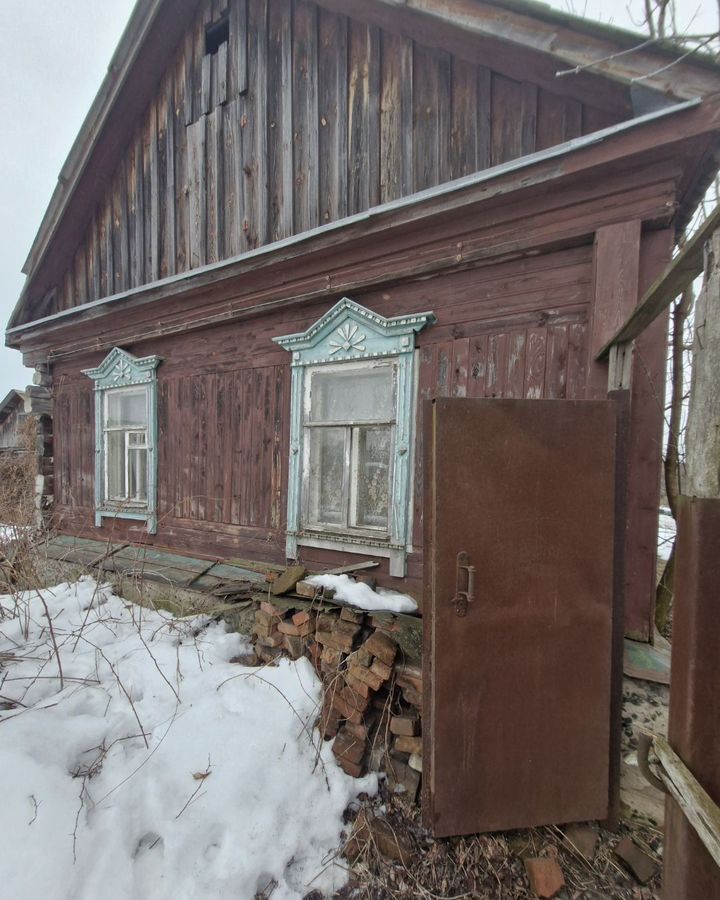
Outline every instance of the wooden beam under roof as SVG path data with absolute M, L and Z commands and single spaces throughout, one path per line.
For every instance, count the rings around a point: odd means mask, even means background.
M 702 273 L 704 265 L 704 245 L 715 230 L 720 229 L 720 206 L 718 206 L 648 290 L 628 318 L 612 337 L 597 353 L 596 360 L 600 360 L 606 357 L 613 346 L 633 341 L 673 302 L 692 281 Z

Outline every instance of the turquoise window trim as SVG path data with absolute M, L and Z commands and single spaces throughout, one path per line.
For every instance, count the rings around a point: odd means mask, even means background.
M 342 549 L 349 552 L 372 552 L 391 559 L 391 575 L 405 575 L 405 555 L 409 543 L 410 507 L 415 416 L 416 370 L 415 334 L 437 320 L 432 312 L 386 318 L 346 298 L 341 300 L 305 332 L 274 338 L 275 342 L 292 353 L 291 422 L 286 553 L 288 558 L 296 559 L 301 545 Z M 396 415 L 389 539 L 375 541 L 351 533 L 339 535 L 329 530 L 319 533 L 317 528 L 304 530 L 302 521 L 303 461 L 305 457 L 303 415 L 308 372 L 318 367 L 346 362 L 370 362 L 391 357 L 397 366 Z
M 157 385 L 156 370 L 162 358 L 158 356 L 138 358 L 115 346 L 98 367 L 82 371 L 94 381 L 95 405 L 95 526 L 101 527 L 104 518 L 120 518 L 145 522 L 147 533 L 154 534 L 157 530 Z M 147 442 L 148 464 L 148 496 L 147 505 L 140 508 L 120 508 L 108 503 L 105 496 L 104 402 L 108 391 L 125 388 L 147 386 L 148 402 L 148 427 Z

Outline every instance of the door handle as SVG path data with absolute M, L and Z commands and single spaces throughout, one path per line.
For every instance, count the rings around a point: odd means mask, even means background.
M 450 603 L 454 606 L 457 617 L 466 617 L 469 604 L 473 602 L 474 598 L 475 584 L 475 575 L 476 571 L 475 566 L 469 564 L 469 555 L 464 551 L 460 551 L 457 556 L 456 567 L 456 592 Z

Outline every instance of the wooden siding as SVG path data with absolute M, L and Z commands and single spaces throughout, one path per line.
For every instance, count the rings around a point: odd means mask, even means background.
M 23 443 L 22 434 L 22 425 L 25 419 L 24 410 L 24 406 L 21 400 L 17 400 L 13 404 L 11 409 L 6 409 L 4 416 L 0 422 L 0 450 L 18 449 L 22 448 Z
M 220 18 L 223 3 L 207 0 L 177 51 L 142 119 L 129 134 L 124 159 L 101 187 L 95 212 L 61 282 L 43 303 L 43 315 L 221 260 L 377 205 L 561 142 L 612 123 L 611 115 L 589 106 L 382 29 L 334 13 L 303 0 L 230 0 L 230 40 L 211 56 L 204 53 L 205 25 Z
M 177 335 L 142 344 L 142 354 L 157 353 L 165 359 L 158 369 L 159 458 L 158 533 L 147 541 L 208 555 L 240 556 L 281 562 L 284 558 L 288 455 L 290 356 L 272 343 L 271 336 L 307 329 L 329 306 L 323 302 L 242 325 L 232 323 L 195 334 Z M 587 326 L 592 289 L 592 245 L 587 245 L 446 276 L 431 283 L 405 283 L 386 291 L 361 294 L 354 298 L 387 316 L 426 307 L 430 298 L 439 323 L 419 335 L 419 402 L 426 396 L 584 397 L 588 354 Z M 136 523 L 110 522 L 99 529 L 93 528 L 93 422 L 92 383 L 79 371 L 102 358 L 96 354 L 55 366 L 56 404 L 56 513 L 65 530 L 103 535 L 142 534 Z M 420 590 L 422 506 L 421 446 L 415 448 L 415 498 L 413 543 L 417 551 L 410 556 L 407 588 Z M 303 550 L 303 558 L 318 565 L 342 555 L 327 551 Z

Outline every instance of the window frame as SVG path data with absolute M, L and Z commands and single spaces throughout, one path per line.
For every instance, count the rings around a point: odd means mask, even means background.
M 344 297 L 305 332 L 274 338 L 275 342 L 291 352 L 292 382 L 286 547 L 287 559 L 296 559 L 301 545 L 390 558 L 390 575 L 401 577 L 405 574 L 407 552 L 411 551 L 412 514 L 413 458 L 417 387 L 417 352 L 415 348 L 415 334 L 436 321 L 432 312 L 386 318 Z M 396 367 L 395 427 L 390 458 L 392 471 L 389 500 L 389 533 L 380 535 L 367 528 L 339 530 L 331 526 L 309 527 L 306 522 L 305 480 L 310 477 L 305 422 L 306 393 L 312 373 L 319 367 L 329 370 L 337 366 L 369 366 L 390 360 Z
M 162 359 L 157 356 L 137 358 L 116 346 L 95 369 L 82 370 L 94 383 L 95 405 L 95 526 L 101 527 L 105 518 L 120 518 L 146 522 L 147 533 L 155 534 L 157 529 L 157 367 Z M 125 467 L 125 485 L 127 493 L 129 452 L 128 439 L 129 434 L 145 434 L 145 445 L 137 445 L 136 450 L 146 449 L 146 502 L 110 497 L 109 474 L 109 433 L 125 433 L 123 460 Z M 109 397 L 120 393 L 144 391 L 146 400 L 146 428 L 107 426 Z

